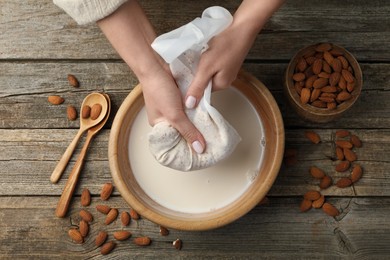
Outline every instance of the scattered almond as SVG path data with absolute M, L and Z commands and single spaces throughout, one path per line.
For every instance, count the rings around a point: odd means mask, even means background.
M 91 109 L 90 116 L 90 117 L 92 120 L 96 120 L 99 117 L 102 110 L 102 108 L 101 104 L 94 104 Z
M 86 220 L 81 220 L 79 224 L 79 228 L 80 234 L 83 236 L 81 237 L 85 237 L 87 236 L 89 231 L 89 227 L 88 222 L 84 221 Z
M 124 211 L 123 213 L 122 211 L 120 218 L 123 226 L 128 226 L 131 220 L 131 218 L 128 212 Z
M 327 215 L 332 216 L 334 217 L 339 215 L 340 213 L 338 209 L 331 204 L 327 202 L 326 202 L 322 205 L 322 209 Z
M 342 178 L 341 178 L 337 181 L 336 186 L 339 188 L 345 188 L 351 186 L 352 182 L 350 178 L 344 177 Z
M 336 139 L 335 144 L 338 146 L 342 148 L 344 148 L 351 149 L 353 146 L 351 142 L 344 140 L 337 140 Z
M 89 118 L 91 113 L 91 107 L 87 105 L 84 105 L 82 108 L 82 118 L 85 119 Z
M 318 168 L 318 167 L 313 166 L 310 168 L 310 172 L 313 177 L 317 179 L 322 179 L 325 175 L 324 171 Z
M 101 247 L 101 253 L 102 255 L 106 255 L 108 254 L 115 248 L 116 244 L 115 242 L 111 241 L 110 241 L 106 243 Z
M 182 246 L 182 241 L 179 239 L 175 239 L 177 240 L 173 241 L 173 245 L 177 250 L 181 250 Z
M 344 172 L 348 170 L 350 166 L 350 162 L 348 161 L 342 161 L 336 165 L 335 170 L 338 172 Z
M 168 236 L 169 234 L 169 230 L 166 228 L 162 226 L 160 226 L 160 235 L 163 236 Z
M 320 198 L 312 202 L 312 207 L 317 209 L 321 208 L 325 201 L 325 199 L 324 195 L 321 195 Z
M 131 232 L 123 230 L 121 231 L 117 231 L 113 233 L 113 237 L 117 240 L 119 241 L 123 241 L 127 239 L 132 236 Z
M 134 243 L 139 246 L 146 246 L 150 245 L 151 241 L 151 239 L 150 238 L 145 236 L 146 237 L 138 237 L 133 240 Z
M 110 211 L 111 209 L 112 208 L 106 205 L 97 205 L 96 208 L 98 211 L 104 214 L 108 214 Z
M 89 189 L 85 188 L 84 188 L 81 195 L 81 205 L 85 207 L 90 205 L 91 201 L 91 195 Z
M 106 240 L 108 236 L 107 232 L 103 231 L 100 231 L 97 236 L 95 241 L 95 245 L 98 247 L 102 245 Z
M 75 107 L 71 105 L 68 105 L 67 108 L 67 118 L 71 121 L 73 121 L 77 119 L 77 112 Z
M 339 138 L 343 138 L 349 136 L 350 134 L 351 133 L 347 130 L 337 130 L 335 134 L 335 136 Z
M 61 97 L 57 95 L 50 95 L 52 96 L 48 96 L 48 102 L 49 102 L 54 105 L 59 105 L 63 103 L 64 102 L 64 98 Z
M 351 162 L 355 161 L 357 160 L 357 156 L 355 152 L 354 153 L 351 149 L 345 148 L 343 149 L 343 153 L 345 157 L 345 159 Z
M 362 176 L 362 169 L 360 165 L 355 165 L 353 169 L 350 177 L 352 182 L 353 183 L 357 182 Z
M 102 188 L 100 195 L 100 198 L 105 201 L 109 199 L 113 190 L 113 186 L 112 183 L 105 183 Z
M 69 84 L 74 87 L 77 88 L 79 87 L 79 83 L 77 79 L 74 75 L 70 74 L 68 74 L 67 77 Z
M 330 177 L 327 175 L 325 175 L 321 180 L 319 185 L 321 189 L 325 189 L 331 186 L 332 185 L 332 181 L 331 177 Z
M 300 205 L 300 210 L 301 212 L 305 212 L 311 209 L 312 205 L 312 201 L 307 199 L 303 199 Z
M 82 219 L 89 223 L 93 221 L 93 217 L 91 213 L 89 211 L 82 209 L 84 210 L 80 210 L 79 214 Z
M 354 135 L 351 135 L 351 139 L 350 140 L 353 145 L 358 148 L 361 148 L 362 147 L 362 143 L 358 136 Z
M 304 195 L 304 199 L 306 199 L 312 201 L 319 199 L 321 195 L 320 192 L 314 190 L 311 190 L 307 191 Z
M 320 137 L 316 132 L 312 131 L 305 131 L 305 137 L 311 141 L 312 143 L 317 144 L 321 141 Z
M 79 231 L 80 230 L 78 230 L 74 228 L 70 229 L 69 228 L 68 234 L 69 236 L 75 243 L 82 244 L 84 241 L 83 237 Z
M 134 209 L 130 209 L 130 215 L 132 219 L 137 220 L 141 217 L 139 215 Z
M 118 210 L 114 208 L 112 208 L 107 215 L 105 220 L 105 224 L 108 225 L 112 223 L 114 221 L 115 221 L 118 215 Z
M 342 148 L 340 147 L 336 147 L 336 155 L 337 159 L 341 161 L 342 160 L 344 160 L 344 153 Z

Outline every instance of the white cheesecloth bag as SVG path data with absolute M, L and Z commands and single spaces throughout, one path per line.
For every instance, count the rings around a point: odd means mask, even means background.
M 232 153 L 237 145 L 242 140 L 236 131 L 210 103 L 212 85 L 210 81 L 197 107 L 193 109 L 185 109 L 187 116 L 204 137 L 206 141 L 206 150 L 201 154 L 196 153 L 176 129 L 172 127 L 169 123 L 165 121 L 157 123 L 149 134 L 149 147 L 151 152 L 159 163 L 166 166 L 177 170 L 188 171 L 201 169 L 209 167 L 226 158 Z M 157 37 L 151 46 L 170 66 L 171 71 L 184 98 L 190 84 L 194 77 L 201 54 L 207 49 L 207 43 L 211 38 L 219 33 L 229 26 L 232 21 L 232 17 L 228 10 L 221 7 L 215 6 L 206 9 L 203 13 L 201 18 L 197 18 L 191 22 L 181 27 L 170 32 Z

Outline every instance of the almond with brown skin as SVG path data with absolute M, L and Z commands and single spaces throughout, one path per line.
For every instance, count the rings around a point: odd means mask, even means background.
M 87 105 L 84 105 L 82 108 L 82 113 L 81 111 L 82 115 L 82 118 L 86 119 L 90 117 L 91 111 L 91 107 Z
M 81 220 L 79 224 L 79 228 L 80 234 L 83 236 L 81 237 L 85 237 L 87 236 L 89 231 L 89 227 L 88 222 L 84 221 L 86 220 Z
M 146 237 L 138 237 L 133 240 L 134 243 L 139 246 L 147 246 L 151 244 L 151 240 L 150 238 L 145 236 Z
M 78 230 L 74 228 L 73 228 L 69 230 L 68 233 L 69 236 L 75 243 L 82 244 L 84 241 L 83 237 L 79 231 L 80 230 Z
M 306 199 L 312 201 L 319 199 L 321 195 L 320 192 L 314 190 L 311 190 L 307 191 L 304 195 L 304 199 Z
M 108 254 L 115 248 L 116 244 L 115 242 L 111 241 L 110 241 L 106 243 L 101 247 L 101 253 L 102 255 L 106 255 Z
M 343 56 L 338 56 L 337 59 L 339 59 L 342 65 L 343 70 L 344 69 L 347 69 L 349 67 L 349 63 L 345 57 Z
M 110 224 L 117 219 L 118 215 L 118 210 L 114 208 L 112 208 L 107 215 L 105 220 L 105 224 L 108 225 Z
M 342 178 L 341 178 L 337 181 L 336 186 L 339 188 L 345 188 L 351 186 L 352 182 L 350 178 L 344 177 Z
M 303 199 L 300 205 L 300 210 L 301 212 L 305 212 L 311 209 L 312 205 L 312 201 L 307 199 Z
M 313 177 L 317 179 L 322 179 L 325 175 L 324 171 L 318 168 L 318 167 L 313 166 L 310 168 L 310 172 Z
M 329 82 L 330 86 L 335 86 L 339 83 L 341 76 L 340 72 L 333 72 L 330 76 L 329 78 Z
M 318 52 L 322 52 L 329 51 L 333 48 L 332 47 L 330 43 L 321 43 L 317 45 L 315 49 Z
M 312 67 L 312 69 L 313 73 L 317 75 L 322 71 L 323 61 L 322 59 L 316 59 L 313 64 Z
M 308 88 L 312 88 L 314 83 L 314 81 L 318 79 L 318 76 L 317 75 L 313 75 L 309 77 L 305 82 L 305 87 Z
M 331 74 L 330 74 L 326 72 L 323 71 L 319 73 L 318 76 L 318 77 L 327 78 L 329 79 Z
M 331 186 L 332 184 L 332 178 L 330 176 L 326 175 L 321 179 L 321 180 L 319 185 L 321 189 L 325 189 Z
M 322 210 L 328 215 L 334 217 L 339 215 L 340 213 L 338 209 L 331 204 L 327 202 L 325 202 L 322 207 Z
M 111 209 L 112 208 L 106 205 L 97 205 L 96 208 L 98 211 L 104 214 L 108 214 L 110 211 Z
M 92 120 L 96 120 L 99 117 L 102 110 L 102 105 L 100 104 L 94 104 L 91 109 L 90 116 L 90 117 Z
M 80 210 L 79 214 L 82 219 L 89 223 L 93 221 L 93 217 L 91 213 L 89 211 L 82 209 L 84 210 Z
M 320 137 L 316 132 L 309 130 L 310 131 L 305 131 L 305 137 L 311 141 L 312 143 L 317 144 L 321 141 Z
M 343 148 L 351 149 L 353 146 L 351 142 L 344 140 L 336 140 L 335 142 L 336 146 Z
M 337 95 L 336 99 L 341 102 L 344 101 L 348 100 L 352 98 L 352 95 L 346 91 L 342 91 Z
M 322 196 L 318 199 L 312 202 L 312 207 L 317 209 L 321 208 L 325 201 L 325 199 L 324 195 L 320 195 Z
M 123 230 L 121 231 L 117 231 L 113 233 L 113 237 L 117 240 L 119 241 L 123 241 L 131 237 L 131 232 Z
M 326 86 L 327 84 L 328 86 L 329 80 L 330 79 L 324 78 L 317 78 L 313 83 L 313 87 L 316 88 L 321 88 Z
M 355 81 L 355 79 L 351 72 L 345 69 L 344 69 L 341 71 L 342 75 L 347 82 L 351 82 L 351 83 Z
M 323 63 L 323 71 L 329 74 L 332 73 L 332 70 L 329 64 L 329 63 L 324 60 Z
M 355 161 L 356 159 L 357 161 L 357 156 L 355 152 L 354 153 L 351 149 L 345 148 L 344 147 L 343 152 L 346 160 L 347 160 L 351 162 Z
M 70 74 L 68 74 L 67 77 L 69 84 L 74 87 L 77 88 L 79 87 L 79 83 L 77 79 L 74 75 Z
M 328 103 L 325 104 L 327 104 L 327 108 L 331 110 L 336 108 L 337 106 L 336 102 L 332 102 Z
M 166 228 L 162 226 L 160 226 L 160 235 L 163 236 L 168 236 L 169 234 L 169 230 Z
M 352 183 L 354 183 L 358 181 L 362 176 L 362 169 L 360 165 L 355 165 L 351 173 L 351 176 L 350 176 Z
M 106 240 L 108 236 L 107 232 L 103 231 L 100 231 L 97 236 L 95 241 L 95 245 L 98 247 L 102 245 Z
M 339 138 L 343 138 L 349 136 L 350 134 L 351 133 L 347 130 L 337 130 L 335 134 L 335 136 Z
M 347 85 L 347 90 L 349 93 L 353 92 L 353 91 L 355 88 L 356 83 L 354 82 L 348 82 Z
M 50 95 L 52 96 L 48 96 L 48 102 L 54 105 L 59 105 L 63 103 L 65 101 L 64 98 L 61 97 L 57 95 Z
M 337 159 L 341 161 L 344 160 L 344 153 L 342 148 L 340 147 L 336 147 L 336 155 Z
M 328 64 L 330 65 L 332 62 L 334 58 L 330 52 L 326 51 L 325 50 L 323 57 Z
M 321 93 L 321 90 L 319 89 L 313 89 L 312 93 L 311 91 L 310 102 L 315 102 L 313 101 L 317 100 Z
M 100 198 L 105 201 L 109 199 L 113 190 L 113 186 L 112 183 L 105 183 L 102 188 L 100 195 Z
M 351 139 L 350 140 L 353 145 L 358 148 L 362 147 L 362 143 L 358 136 L 354 135 L 351 135 Z
M 298 71 L 303 72 L 305 71 L 308 66 L 308 65 L 305 59 L 303 58 L 299 58 L 296 66 L 298 70 Z
M 311 105 L 315 107 L 322 108 L 327 108 L 327 103 L 323 101 L 319 100 L 316 100 L 312 102 Z
M 91 201 L 91 195 L 89 189 L 85 188 L 84 188 L 81 195 L 81 205 L 85 207 L 90 205 Z
M 340 77 L 340 79 L 338 85 L 341 89 L 346 90 L 347 88 L 347 83 L 343 77 Z
M 330 65 L 336 73 L 337 72 L 341 72 L 342 68 L 342 64 L 340 60 L 336 58 L 334 58 L 330 64 Z
M 311 95 L 311 93 L 310 89 L 306 88 L 304 88 L 301 90 L 301 94 L 300 99 L 302 104 L 307 104 L 310 99 Z
M 321 90 L 322 92 L 327 93 L 333 93 L 337 92 L 337 88 L 334 86 L 333 86 L 327 85 L 329 86 L 322 87 Z
M 341 161 L 340 163 L 336 165 L 335 170 L 338 172 L 344 172 L 348 170 L 350 166 L 350 162 L 348 161 Z
M 67 108 L 67 116 L 68 120 L 73 121 L 77 119 L 77 112 L 75 107 L 71 105 L 68 105 Z
M 122 211 L 120 218 L 123 226 L 128 226 L 130 224 L 131 218 L 128 212 L 124 211 L 123 213 Z
M 292 79 L 299 82 L 305 80 L 306 77 L 304 73 L 298 72 L 300 73 L 297 73 L 293 74 L 292 78 L 294 78 Z
M 130 209 L 130 215 L 132 219 L 137 220 L 141 217 L 139 215 L 134 209 Z
M 182 241 L 179 239 L 175 239 L 177 240 L 173 241 L 173 245 L 177 250 L 181 250 L 182 246 Z

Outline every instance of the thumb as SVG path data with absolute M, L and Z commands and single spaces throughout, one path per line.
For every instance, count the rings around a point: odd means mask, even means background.
M 185 119 L 178 121 L 177 124 L 173 125 L 179 132 L 187 142 L 188 143 L 190 144 L 194 151 L 200 154 L 204 152 L 206 147 L 206 143 L 204 138 L 202 134 L 200 132 L 185 115 Z
M 186 94 L 185 103 L 186 108 L 191 109 L 195 107 L 196 107 L 203 95 L 204 91 L 206 88 L 209 82 L 212 78 L 212 75 L 211 75 L 205 71 L 201 70 L 198 69 L 198 70 L 189 87 Z

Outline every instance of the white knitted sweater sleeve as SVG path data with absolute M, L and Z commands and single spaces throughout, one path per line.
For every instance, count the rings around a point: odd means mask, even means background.
M 61 8 L 76 21 L 79 25 L 83 25 L 95 22 L 111 14 L 125 2 L 128 0 L 53 0 L 54 4 L 55 4 Z

